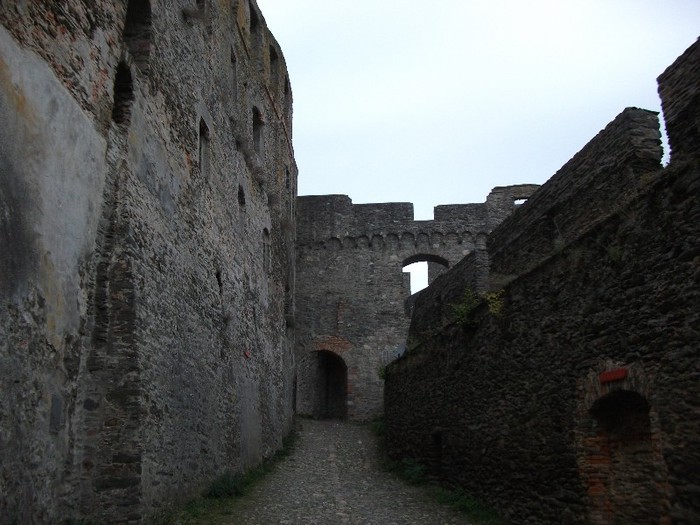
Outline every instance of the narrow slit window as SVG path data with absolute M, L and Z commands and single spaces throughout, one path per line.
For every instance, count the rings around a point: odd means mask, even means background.
M 263 231 L 263 260 L 264 268 L 265 272 L 269 274 L 271 270 L 271 246 L 269 230 L 266 227 Z
M 230 58 L 231 62 L 231 100 L 236 104 L 238 97 L 237 61 L 236 56 L 233 49 L 231 49 L 231 54 Z
M 118 126 L 126 126 L 130 123 L 131 107 L 134 98 L 133 89 L 133 82 L 131 72 L 129 68 L 124 62 L 120 62 L 117 67 L 114 84 L 114 103 L 112 111 L 112 119 Z
M 238 190 L 238 197 L 237 195 L 239 207 L 243 210 L 246 204 L 245 192 L 244 191 L 243 187 L 239 185 Z
M 253 107 L 253 142 L 255 151 L 259 154 L 262 153 L 263 139 L 263 120 L 262 115 L 260 111 L 257 107 Z
M 261 35 L 261 24 L 254 7 L 252 3 L 249 3 L 250 21 L 250 37 L 251 55 L 254 57 L 259 57 L 261 53 L 261 46 L 262 42 Z
M 271 90 L 276 96 L 278 91 L 279 75 L 279 60 L 278 55 L 274 47 L 270 45 L 269 49 L 270 65 L 270 84 Z
M 210 138 L 209 129 L 204 120 L 205 119 L 200 118 L 199 127 L 199 153 L 198 151 L 200 170 L 201 174 L 205 179 L 209 177 L 210 173 L 210 161 L 211 163 L 210 154 Z
M 147 66 L 150 54 L 151 42 L 151 8 L 149 0 L 129 0 L 127 7 L 126 18 L 123 33 L 123 38 L 127 48 L 136 66 L 142 70 Z

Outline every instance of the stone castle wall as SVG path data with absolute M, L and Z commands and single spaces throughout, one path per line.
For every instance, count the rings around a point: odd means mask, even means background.
M 294 308 L 294 204 L 297 174 L 291 146 L 291 93 L 282 54 L 254 1 L 154 1 L 94 2 L 72 0 L 64 2 L 9 2 L 0 7 L 0 276 L 0 495 L 0 517 L 16 523 L 55 523 L 68 518 L 88 518 L 111 523 L 139 523 L 160 509 L 194 495 L 224 470 L 242 471 L 274 452 L 291 426 L 294 330 L 286 322 Z
M 584 166 L 592 178 L 573 201 L 555 189 L 577 184 L 581 171 L 561 172 L 490 235 L 486 256 L 492 256 L 491 291 L 503 285 L 501 301 L 492 296 L 467 309 L 464 292 L 480 281 L 479 266 L 468 259 L 439 278 L 416 299 L 407 353 L 387 368 L 385 408 L 389 449 L 394 458 L 412 458 L 427 465 L 434 476 L 459 485 L 502 511 L 514 523 L 697 523 L 700 519 L 696 488 L 700 480 L 700 419 L 697 350 L 700 344 L 698 249 L 700 238 L 700 159 L 697 155 L 699 40 L 660 77 L 660 87 L 670 140 L 673 150 L 670 167 L 654 170 L 660 158 L 649 114 L 635 110 L 624 112 L 567 166 Z M 546 207 L 562 212 L 555 197 L 544 205 L 539 195 L 563 195 L 568 209 L 559 222 L 559 232 L 572 232 L 555 248 L 550 236 L 537 226 L 547 218 Z M 599 214 L 591 208 L 599 189 L 607 185 L 617 194 L 606 197 Z M 622 144 L 622 151 L 599 148 L 601 137 L 608 144 Z
M 528 197 L 537 186 L 495 187 L 485 203 L 437 206 L 433 221 L 414 221 L 411 203 L 355 204 L 345 195 L 305 196 L 298 199 L 296 324 L 297 328 L 297 409 L 300 413 L 365 420 L 381 415 L 384 384 L 379 372 L 387 362 L 404 350 L 409 322 L 405 304 L 410 295 L 409 274 L 401 272 L 403 267 L 416 261 L 428 261 L 430 281 L 486 242 L 486 234 L 515 208 L 514 200 Z M 327 378 L 329 372 L 321 361 L 324 351 L 342 359 L 340 375 Z M 329 409 L 329 396 L 336 401 L 337 410 Z

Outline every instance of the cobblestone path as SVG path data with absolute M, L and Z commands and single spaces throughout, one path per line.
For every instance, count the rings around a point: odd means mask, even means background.
M 245 496 L 238 500 L 226 519 L 229 525 L 336 525 L 340 524 L 387 525 L 470 525 L 466 518 L 432 500 L 424 487 L 411 486 L 380 469 L 375 438 L 368 427 L 337 421 L 300 420 L 298 424 L 299 436 L 293 453 L 283 461 Z

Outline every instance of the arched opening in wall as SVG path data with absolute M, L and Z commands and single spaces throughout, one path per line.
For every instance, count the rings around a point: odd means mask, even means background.
M 347 365 L 341 357 L 330 351 L 323 350 L 316 352 L 317 375 L 314 412 L 314 417 L 321 419 L 345 419 L 347 415 L 347 386 L 348 374 Z
M 431 254 L 417 254 L 404 260 L 402 264 L 403 272 L 410 272 L 410 293 L 414 294 L 425 288 L 440 274 L 447 270 L 449 266 L 449 262 L 445 259 L 439 256 Z
M 127 7 L 123 38 L 129 53 L 136 66 L 141 70 L 145 70 L 148 64 L 150 54 L 151 42 L 152 18 L 150 1 L 146 0 L 129 0 Z
M 117 67 L 114 84 L 114 102 L 112 112 L 112 119 L 118 126 L 128 126 L 131 114 L 131 105 L 134 99 L 132 75 L 129 67 L 124 62 L 120 62 Z
M 659 523 L 665 513 L 663 484 L 664 472 L 658 439 L 652 432 L 650 417 L 650 407 L 646 398 L 636 392 L 625 390 L 615 390 L 597 400 L 589 410 L 593 420 L 592 431 L 585 441 L 585 455 L 583 469 L 590 501 L 591 523 L 611 524 L 622 523 Z
M 521 199 L 516 199 L 514 200 L 514 204 L 515 206 L 519 206 L 525 203 L 528 199 L 526 198 L 519 198 Z
M 262 132 L 263 128 L 263 120 L 262 115 L 260 111 L 257 107 L 253 107 L 252 117 L 253 135 L 253 141 L 255 152 L 259 154 L 262 152 L 263 136 Z

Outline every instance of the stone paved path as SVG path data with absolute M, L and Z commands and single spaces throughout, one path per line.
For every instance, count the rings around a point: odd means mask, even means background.
M 342 524 L 375 525 L 470 525 L 466 518 L 446 507 L 441 506 L 429 497 L 424 487 L 411 486 L 380 469 L 375 439 L 368 427 L 337 421 L 302 420 L 298 422 L 300 435 L 293 454 L 284 460 L 245 496 L 237 501 L 226 521 L 231 525 L 337 525 Z

